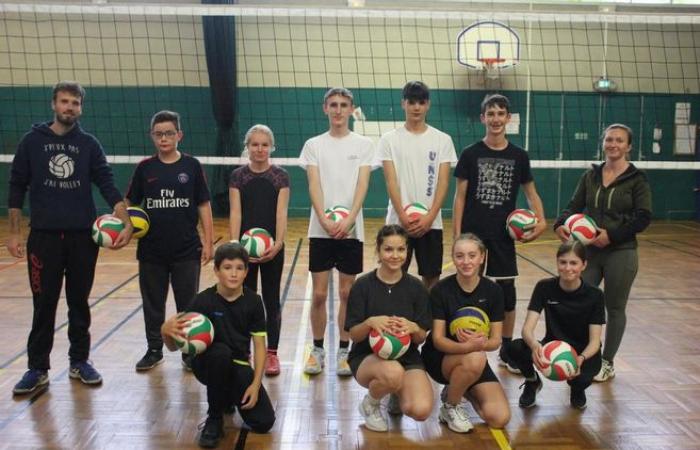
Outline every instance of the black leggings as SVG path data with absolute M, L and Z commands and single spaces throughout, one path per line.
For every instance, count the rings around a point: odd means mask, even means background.
M 254 370 L 248 365 L 243 365 L 233 361 L 233 354 L 227 345 L 215 341 L 205 352 L 195 357 L 192 363 L 193 372 L 198 381 L 207 386 L 208 415 L 215 418 L 222 417 L 225 409 L 231 405 L 236 406 L 244 422 L 255 432 L 264 433 L 271 429 L 275 421 L 275 413 L 264 386 L 260 387 L 257 404 L 251 409 L 240 409 L 241 400 L 246 390 L 252 383 L 254 376 Z
M 508 354 L 511 360 L 526 378 L 533 378 L 535 370 L 533 364 L 532 355 L 532 351 L 523 339 L 517 339 L 512 341 L 508 347 Z M 584 390 L 591 385 L 593 377 L 599 372 L 602 362 L 600 350 L 594 356 L 586 360 L 582 366 L 580 375 L 572 379 L 567 381 L 573 390 Z
M 264 303 L 266 315 L 267 341 L 267 347 L 275 351 L 278 347 L 280 334 L 281 324 L 280 289 L 282 274 L 284 266 L 284 246 L 271 261 L 261 264 L 250 263 L 248 274 L 244 282 L 245 286 L 257 293 L 258 272 L 260 270 L 262 286 L 262 298 Z
M 66 282 L 65 289 L 68 308 L 68 335 L 70 343 L 69 356 L 71 363 L 88 360 L 90 347 L 90 336 L 89 329 L 91 318 L 88 300 L 93 283 L 98 252 L 98 247 L 92 240 L 89 231 L 78 231 L 68 232 L 31 230 L 27 243 L 28 274 L 33 297 L 33 319 L 27 347 L 29 368 L 48 370 L 50 366 L 50 354 L 53 345 L 57 306 L 63 283 L 64 275 Z

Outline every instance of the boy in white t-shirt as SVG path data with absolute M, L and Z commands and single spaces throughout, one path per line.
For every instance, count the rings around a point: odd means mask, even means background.
M 438 280 L 442 270 L 443 238 L 441 208 L 448 191 L 450 166 L 458 160 L 451 137 L 426 123 L 426 116 L 430 107 L 430 95 L 428 87 L 421 81 L 410 81 L 403 88 L 401 105 L 405 113 L 405 122 L 403 126 L 384 134 L 378 144 L 378 158 L 382 162 L 390 201 L 386 220 L 386 224 L 399 224 L 409 232 L 409 252 L 405 267 L 407 270 L 415 250 L 418 266 L 418 272 L 427 288 L 432 287 Z M 411 203 L 420 203 L 428 209 L 427 214 L 418 219 L 411 219 L 403 209 Z
M 309 270 L 312 276 L 313 290 L 310 317 L 314 346 L 305 364 L 304 372 L 311 375 L 322 373 L 325 358 L 324 338 L 327 321 L 328 282 L 334 267 L 339 271 L 339 277 L 337 322 L 340 341 L 337 357 L 337 375 L 342 376 L 352 376 L 347 360 L 350 335 L 343 329 L 349 292 L 357 274 L 362 272 L 364 230 L 362 211 L 362 204 L 367 192 L 373 155 L 373 145 L 370 139 L 349 130 L 349 120 L 354 110 L 352 93 L 346 88 L 331 88 L 324 96 L 323 110 L 329 121 L 329 131 L 308 140 L 303 147 L 299 160 L 300 164 L 307 172 L 312 209 L 308 233 L 309 241 Z M 325 210 L 340 205 L 350 210 L 348 216 L 337 223 L 325 216 Z

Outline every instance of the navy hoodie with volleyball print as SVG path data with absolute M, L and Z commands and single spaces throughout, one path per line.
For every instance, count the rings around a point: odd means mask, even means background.
M 77 123 L 66 135 L 56 135 L 50 127 L 52 122 L 33 125 L 31 131 L 24 135 L 19 144 L 11 167 L 9 190 L 8 208 L 22 208 L 26 191 L 29 190 L 30 212 L 30 227 L 37 230 L 58 231 L 68 231 L 89 230 L 96 216 L 96 209 L 92 193 L 92 182 L 98 187 L 103 198 L 112 208 L 123 199 L 115 185 L 112 171 L 107 162 L 102 146 L 94 136 L 83 131 Z

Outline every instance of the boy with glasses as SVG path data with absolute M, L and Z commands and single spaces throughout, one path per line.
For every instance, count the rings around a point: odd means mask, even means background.
M 212 257 L 213 223 L 208 186 L 202 167 L 197 159 L 178 150 L 178 144 L 183 138 L 179 114 L 171 111 L 160 111 L 151 118 L 150 134 L 157 151 L 155 155 L 141 161 L 135 170 L 127 192 L 128 204 L 142 207 L 150 217 L 150 231 L 138 241 L 137 254 L 139 265 L 139 282 L 143 303 L 143 309 L 148 350 L 136 365 L 138 371 L 148 370 L 161 363 L 163 358 L 160 328 L 165 319 L 165 304 L 170 284 L 172 287 L 178 312 L 185 310 L 198 291 L 201 265 L 208 263 Z M 198 221 L 202 222 L 203 243 L 197 229 Z M 189 361 L 183 353 L 183 366 L 189 370 Z

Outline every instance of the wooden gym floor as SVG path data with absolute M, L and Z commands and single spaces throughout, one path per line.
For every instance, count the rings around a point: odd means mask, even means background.
M 504 431 L 489 430 L 469 408 L 476 429 L 466 436 L 453 433 L 437 422 L 437 400 L 433 417 L 421 424 L 407 418 L 393 419 L 388 434 L 366 431 L 356 406 L 366 392 L 352 379 L 338 379 L 333 369 L 337 335 L 336 322 L 330 322 L 326 340 L 330 353 L 326 372 L 312 379 L 302 373 L 303 362 L 311 340 L 308 319 L 310 302 L 307 263 L 306 219 L 293 219 L 289 228 L 283 284 L 283 320 L 280 352 L 282 375 L 263 380 L 276 406 L 277 422 L 269 435 L 240 432 L 240 417 L 226 418 L 226 436 L 220 449 L 401 449 L 418 448 L 445 449 L 696 449 L 700 448 L 700 236 L 700 224 L 693 222 L 654 223 L 640 238 L 640 270 L 629 301 L 627 331 L 616 361 L 617 378 L 588 388 L 588 407 L 583 413 L 569 408 L 567 384 L 546 381 L 535 408 L 523 411 L 517 405 L 522 378 L 497 367 L 494 353 L 488 357 L 503 385 L 512 408 L 512 419 Z M 146 350 L 134 242 L 120 252 L 101 251 L 92 296 L 92 360 L 105 379 L 102 387 L 90 388 L 67 377 L 67 319 L 65 301 L 59 303 L 49 388 L 30 396 L 12 398 L 11 390 L 26 368 L 26 342 L 33 310 L 25 262 L 12 259 L 4 246 L 0 252 L 1 317 L 0 327 L 0 449 L 23 448 L 84 449 L 197 448 L 197 426 L 206 416 L 206 389 L 181 368 L 179 354 L 167 353 L 165 363 L 146 373 L 137 373 L 133 366 Z M 534 283 L 555 271 L 554 252 L 557 244 L 551 231 L 534 243 L 518 246 L 519 263 L 517 336 Z M 375 265 L 371 240 L 365 244 L 365 270 L 371 270 Z M 202 288 L 214 283 L 211 265 L 202 271 Z M 226 221 L 216 220 L 216 235 L 227 239 Z M 367 236 L 373 236 L 381 223 L 376 219 L 367 221 Z M 449 242 L 445 242 L 445 275 L 454 272 L 449 263 Z M 173 300 L 168 301 L 168 315 L 174 311 Z M 3 245 L 8 231 L 0 229 Z

